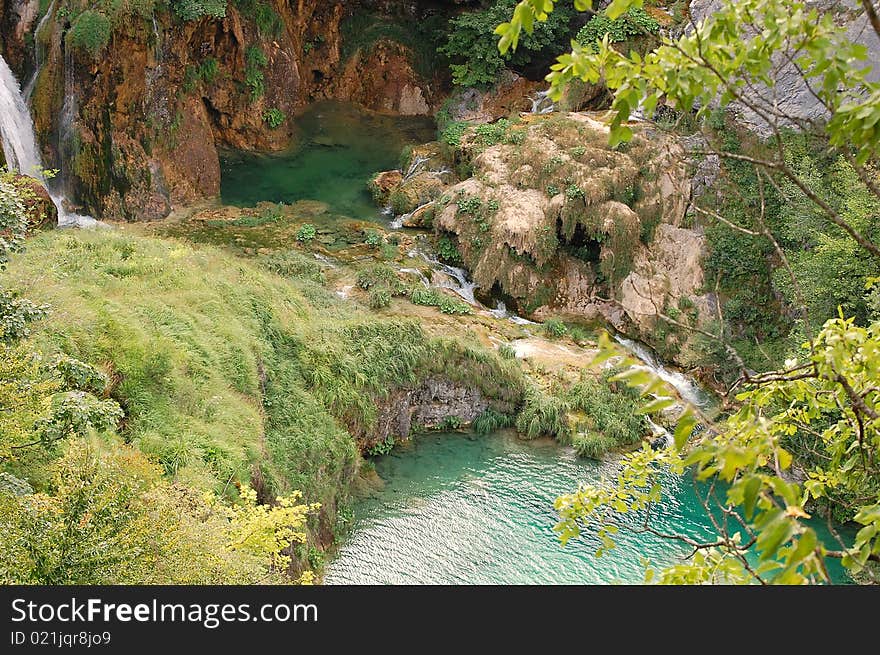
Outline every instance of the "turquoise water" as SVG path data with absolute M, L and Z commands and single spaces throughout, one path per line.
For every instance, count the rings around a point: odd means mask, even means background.
M 296 146 L 288 151 L 276 154 L 253 154 L 225 153 L 221 159 L 221 198 L 223 203 L 246 207 L 264 201 L 291 203 L 301 200 L 315 200 L 327 203 L 331 212 L 363 220 L 380 220 L 380 214 L 367 189 L 367 183 L 374 172 L 397 168 L 403 147 L 429 142 L 436 137 L 434 121 L 425 117 L 386 116 L 368 112 L 346 103 L 322 102 L 312 106 L 297 119 Z
M 645 575 L 641 557 L 663 566 L 689 551 L 680 545 L 648 534 L 621 531 L 617 548 L 597 559 L 593 554 L 600 541 L 590 533 L 562 548 L 552 529 L 557 517 L 551 505 L 558 495 L 575 489 L 580 481 L 597 481 L 603 472 L 613 473 L 614 464 L 578 459 L 571 450 L 549 442 L 525 442 L 507 434 L 480 436 L 453 433 L 424 435 L 376 462 L 376 469 L 386 486 L 357 502 L 353 530 L 325 574 L 326 584 L 575 584 L 640 583 Z M 652 525 L 660 531 L 684 533 L 700 540 L 715 534 L 696 496 L 691 480 L 669 476 L 665 483 L 672 496 L 652 513 Z M 831 572 L 840 581 L 847 579 L 838 565 Z M 639 527 L 637 517 L 627 517 L 630 527 Z

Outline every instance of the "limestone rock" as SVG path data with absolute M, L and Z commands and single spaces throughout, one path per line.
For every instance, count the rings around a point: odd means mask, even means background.
M 743 89 L 753 103 L 774 106 L 781 112 L 798 119 L 825 119 L 828 115 L 824 107 L 807 86 L 794 65 L 779 61 L 771 74 L 775 82 L 771 88 L 757 83 L 750 89 Z M 880 81 L 880 68 L 876 64 L 880 59 L 880 38 L 871 28 L 863 10 L 853 11 L 852 6 L 839 0 L 810 0 L 806 4 L 822 13 L 833 13 L 838 23 L 846 27 L 847 39 L 865 46 L 868 50 L 868 62 L 875 62 L 869 80 Z M 752 110 L 738 103 L 730 106 L 736 113 L 738 121 L 761 136 L 771 136 L 772 128 Z M 710 16 L 723 5 L 723 0 L 691 0 L 689 9 L 692 19 L 697 22 Z
M 415 389 L 401 389 L 393 392 L 379 404 L 376 426 L 370 433 L 360 436 L 358 441 L 363 449 L 384 441 L 389 437 L 405 441 L 414 430 L 428 428 L 436 428 L 446 419 L 450 417 L 458 418 L 463 426 L 469 424 L 489 407 L 489 403 L 476 388 L 453 382 L 441 377 L 431 377 L 421 383 Z
M 39 180 L 23 175 L 18 175 L 13 179 L 13 184 L 25 190 L 30 198 L 26 198 L 25 205 L 28 215 L 28 226 L 30 230 L 54 228 L 58 224 L 57 209 L 47 190 Z
M 470 88 L 459 91 L 450 98 L 451 102 L 449 109 L 452 120 L 479 123 L 488 123 L 507 116 L 515 112 L 525 112 L 531 109 L 531 97 L 547 86 L 546 82 L 537 82 L 529 80 L 510 71 L 504 71 L 500 76 L 498 82 L 488 90 Z

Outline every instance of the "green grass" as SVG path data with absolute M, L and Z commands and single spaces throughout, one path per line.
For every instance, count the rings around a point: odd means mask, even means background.
M 345 496 L 358 464 L 358 445 L 376 426 L 378 404 L 397 387 L 419 384 L 426 376 L 438 376 L 477 387 L 499 413 L 513 413 L 522 401 L 523 383 L 520 368 L 481 348 L 468 346 L 459 340 L 428 338 L 416 321 L 384 319 L 342 301 L 320 286 L 319 272 L 300 253 L 281 253 L 249 262 L 212 247 L 194 247 L 185 243 L 101 230 L 44 233 L 30 240 L 26 254 L 16 256 L 1 283 L 22 290 L 29 300 L 52 307 L 48 318 L 33 324 L 32 343 L 47 356 L 60 352 L 103 368 L 111 378 L 110 395 L 126 409 L 122 436 L 161 465 L 168 476 L 197 488 L 231 492 L 235 480 L 247 485 L 256 475 L 268 494 L 301 489 L 308 501 L 322 502 L 324 520 L 332 526 L 334 508 Z
M 525 439 L 533 439 L 544 436 L 554 438 L 563 443 L 568 442 L 571 432 L 567 415 L 569 407 L 565 399 L 545 393 L 536 388 L 530 388 L 525 395 L 525 404 L 516 421 L 516 429 Z
M 581 456 L 598 458 L 606 451 L 639 443 L 649 431 L 645 416 L 635 412 L 640 405 L 639 396 L 625 385 L 609 381 L 614 371 L 606 371 L 599 379 L 591 374 L 583 374 L 578 382 L 570 387 L 565 394 L 565 399 L 572 411 L 580 415 L 580 420 L 575 421 L 575 435 L 572 442 L 576 450 Z

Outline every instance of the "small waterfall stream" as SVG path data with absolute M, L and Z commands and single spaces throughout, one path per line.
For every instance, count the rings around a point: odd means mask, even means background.
M 45 177 L 31 117 L 17 80 L 5 60 L 0 56 L 0 138 L 7 167 L 40 180 L 45 185 L 58 211 L 58 226 L 93 226 L 98 223 L 95 219 L 68 211 L 65 206 L 64 193 L 49 187 Z M 73 93 L 68 93 L 65 99 L 65 111 L 69 105 L 68 98 L 72 98 Z
M 32 95 L 40 72 L 44 63 L 44 52 L 40 42 L 40 34 L 47 22 L 53 18 L 55 5 L 56 0 L 52 0 L 49 5 L 45 14 L 39 22 L 33 32 L 34 43 L 35 63 L 34 71 L 24 88 L 22 94 L 26 103 L 29 102 Z
M 537 92 L 534 96 L 528 98 L 531 100 L 532 104 L 530 113 L 541 115 L 554 112 L 556 108 L 554 102 L 550 99 L 549 90 Z

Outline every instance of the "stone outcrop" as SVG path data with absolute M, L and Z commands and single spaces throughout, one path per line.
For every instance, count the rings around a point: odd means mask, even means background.
M 358 51 L 346 64 L 336 86 L 338 90 L 333 94 L 337 99 L 355 102 L 375 111 L 405 115 L 429 115 L 436 111 L 439 98 L 438 90 L 439 81 L 424 81 L 413 68 L 413 56 L 409 49 L 399 43 L 383 40 L 368 48 Z
M 538 319 L 560 316 L 576 320 L 603 320 L 632 336 L 655 344 L 655 337 L 677 339 L 662 351 L 685 350 L 686 338 L 655 330 L 657 313 L 687 310 L 696 323 L 710 315 L 711 302 L 703 292 L 702 260 L 706 242 L 700 231 L 683 225 L 692 182 L 688 154 L 679 142 L 647 123 L 633 123 L 634 139 L 616 150 L 608 147 L 609 130 L 600 113 L 556 113 L 540 116 L 525 113 L 516 120 L 468 128 L 451 157 L 471 176 L 434 192 L 435 202 L 424 210 L 439 236 L 452 240 L 478 288 L 478 295 L 498 294 L 521 313 Z
M 48 229 L 56 227 L 58 222 L 57 209 L 51 197 L 42 182 L 34 178 L 22 175 L 16 175 L 13 179 L 13 184 L 24 191 L 23 197 L 28 219 L 28 226 L 29 230 Z
M 470 424 L 478 416 L 490 407 L 490 403 L 477 388 L 456 383 L 437 377 L 429 377 L 413 389 L 402 389 L 394 392 L 380 404 L 376 426 L 369 434 L 358 440 L 361 447 L 366 449 L 391 437 L 398 441 L 408 439 L 411 433 L 424 429 L 438 428 L 446 420 L 452 418 L 458 419 L 461 425 Z
M 742 89 L 749 103 L 764 107 L 774 107 L 781 113 L 795 119 L 816 119 L 823 120 L 828 118 L 827 110 L 809 88 L 795 66 L 780 59 L 769 74 L 775 83 L 770 88 L 758 82 Z M 867 48 L 867 62 L 876 63 L 868 78 L 873 81 L 880 81 L 880 68 L 876 64 L 880 59 L 880 38 L 870 26 L 864 10 L 838 0 L 807 0 L 806 5 L 822 13 L 832 13 L 837 23 L 845 28 L 847 40 L 861 44 Z M 738 122 L 764 137 L 772 135 L 772 128 L 754 110 L 735 101 L 731 107 L 736 113 Z M 689 7 L 690 16 L 696 22 L 706 19 L 723 5 L 724 0 L 691 0 Z
M 447 107 L 450 120 L 477 123 L 489 123 L 508 116 L 512 113 L 530 111 L 532 103 L 530 98 L 546 87 L 546 82 L 529 80 L 509 70 L 501 72 L 499 80 L 489 89 L 468 88 L 456 90 L 450 97 Z

